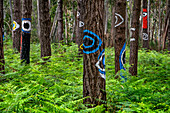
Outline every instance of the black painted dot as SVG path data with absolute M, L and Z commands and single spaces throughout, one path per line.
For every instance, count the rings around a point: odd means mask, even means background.
M 29 24 L 28 23 L 24 23 L 24 27 L 25 29 L 29 29 Z

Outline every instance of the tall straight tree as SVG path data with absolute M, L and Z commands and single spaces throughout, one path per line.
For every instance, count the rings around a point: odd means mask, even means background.
M 57 36 L 58 40 L 58 41 L 62 41 L 63 39 L 63 8 L 62 10 L 63 6 L 63 0 L 58 0 L 58 16 L 57 21 L 58 19 L 57 23 L 58 21 L 57 34 L 58 38 Z
M 41 57 L 44 57 L 51 56 L 51 51 L 50 36 L 51 20 L 49 10 L 49 1 L 47 0 L 39 0 L 39 10 L 38 8 L 39 12 L 40 30 L 40 35 L 39 39 L 40 37 L 41 51 Z
M 21 1 L 19 0 L 13 0 L 14 11 L 13 22 L 13 33 L 12 31 L 13 35 L 12 33 L 13 43 L 13 49 L 15 49 L 20 52 L 20 44 L 21 30 L 21 15 L 22 17 L 21 10 Z
M 122 69 L 125 70 L 124 66 L 125 62 L 125 49 L 126 45 L 125 32 L 125 25 L 126 9 L 126 0 L 118 0 L 116 1 L 115 12 L 115 73 L 116 73 L 120 70 Z M 121 73 L 120 76 L 121 74 L 121 78 L 124 78 L 125 76 L 124 77 Z
M 149 41 L 147 29 L 148 29 L 147 16 L 147 0 L 143 0 L 143 48 L 149 49 Z
M 167 11 L 168 15 L 169 24 L 168 27 L 168 50 L 170 54 L 170 0 L 168 0 L 168 13 Z
M 78 44 L 79 50 L 79 54 L 80 54 L 84 53 L 82 52 L 82 48 L 83 38 L 82 40 L 83 34 L 83 28 L 84 24 L 83 20 L 84 22 L 83 17 L 83 10 L 84 12 L 83 7 L 84 9 L 83 4 L 81 0 L 76 1 L 78 2 L 77 9 L 77 21 L 76 36 L 76 43 Z
M 22 10 L 22 35 L 21 44 L 22 42 L 21 47 L 21 58 L 22 62 L 26 62 L 24 63 L 29 64 L 30 62 L 30 45 L 31 29 L 31 20 L 32 4 L 32 0 L 23 0 L 22 3 L 22 7 L 23 5 Z
M 4 57 L 3 44 L 3 0 L 0 0 L 0 73 L 5 74 L 5 68 L 4 66 L 5 62 Z
M 137 75 L 137 69 L 138 53 L 138 43 L 139 33 L 139 29 L 140 21 L 139 23 L 140 14 L 141 4 L 141 0 L 134 0 L 133 12 L 132 25 L 131 24 L 132 29 L 131 27 L 132 37 L 130 39 L 130 63 L 131 67 L 129 68 L 129 72 L 133 75 Z
M 106 79 L 105 72 L 105 53 L 104 34 L 104 0 L 79 0 L 82 2 L 84 11 L 83 10 L 84 13 L 83 18 L 84 16 L 84 21 L 81 25 L 81 26 L 83 29 L 83 68 L 84 66 L 83 73 L 83 97 L 87 97 L 84 101 L 85 104 L 92 104 L 94 108 L 97 105 L 102 104 L 102 101 L 99 100 L 106 100 L 106 96 L 105 85 L 106 84 L 105 79 Z M 88 107 L 93 107 L 89 105 Z

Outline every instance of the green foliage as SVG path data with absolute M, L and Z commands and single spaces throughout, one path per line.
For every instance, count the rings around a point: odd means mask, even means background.
M 5 41 L 4 47 L 5 57 L 5 66 L 6 74 L 0 77 L 0 111 L 3 113 L 11 113 L 15 112 L 20 113 L 61 113 L 101 113 L 106 110 L 103 105 L 98 106 L 94 108 L 87 108 L 83 103 L 83 59 L 78 60 L 78 49 L 77 45 L 73 44 L 71 46 L 63 45 L 52 45 L 52 57 L 45 63 L 40 57 L 40 44 L 31 44 L 30 65 L 22 66 L 20 62 L 20 54 L 13 54 L 12 46 L 11 41 Z M 133 77 L 129 75 L 128 70 L 129 65 L 126 64 L 127 70 L 125 72 L 128 78 L 128 82 L 123 83 L 119 80 L 114 79 L 114 48 L 106 48 L 106 72 L 107 80 L 106 78 L 107 101 L 107 113 L 117 112 L 121 113 L 132 112 L 153 112 L 158 113 L 169 112 L 170 106 L 170 99 L 168 98 L 170 94 L 169 90 L 170 63 L 170 56 L 166 53 L 162 54 L 154 51 L 147 52 L 143 50 L 139 50 L 138 77 Z M 129 49 L 127 49 L 127 64 L 128 64 L 129 54 Z

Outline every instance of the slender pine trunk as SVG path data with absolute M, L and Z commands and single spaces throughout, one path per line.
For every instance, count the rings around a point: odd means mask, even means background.
M 137 69 L 138 53 L 138 47 L 139 31 L 139 27 L 140 23 L 139 25 L 140 21 L 139 23 L 140 14 L 141 4 L 141 0 L 134 0 L 133 13 L 132 25 L 130 26 L 132 26 L 131 29 L 132 35 L 130 39 L 130 62 L 131 68 L 130 66 L 129 71 L 133 76 L 136 75 L 137 75 Z
M 4 15 L 3 17 L 3 0 L 0 0 L 0 72 L 1 74 L 5 74 L 5 66 L 4 68 L 5 62 L 4 57 L 3 44 L 3 21 L 4 23 L 3 19 Z
M 16 49 L 19 53 L 20 51 L 20 47 L 21 41 L 20 43 L 21 33 L 21 15 L 22 17 L 21 9 L 21 1 L 19 0 L 13 0 L 14 11 L 13 22 L 13 30 L 12 34 L 13 32 L 12 38 L 13 36 L 13 49 Z

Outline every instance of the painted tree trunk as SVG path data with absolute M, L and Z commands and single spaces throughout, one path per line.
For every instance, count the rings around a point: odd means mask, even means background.
M 83 18 L 84 14 L 83 16 L 84 12 L 84 6 L 82 1 L 80 0 L 78 0 L 77 13 L 77 24 L 76 39 L 76 43 L 78 44 L 79 50 L 78 49 L 79 53 L 78 51 L 79 55 L 82 54 L 83 54 L 83 49 L 82 51 L 83 47 L 82 49 L 83 42 L 83 37 L 82 39 L 83 35 L 84 20 L 84 16 Z
M 123 70 L 121 69 L 125 70 L 124 63 L 125 65 L 125 49 L 126 45 L 125 32 L 125 24 L 126 8 L 126 0 L 117 0 L 116 2 L 115 17 L 116 21 L 115 19 L 115 75 L 119 70 Z M 125 76 L 120 73 L 121 78 L 125 78 Z
M 23 4 L 22 13 L 22 35 L 21 44 L 22 42 L 21 47 L 21 57 L 22 63 L 24 63 L 29 64 L 30 62 L 30 46 L 31 30 L 31 20 L 32 4 L 32 0 L 23 0 L 22 3 L 23 3 L 22 6 Z
M 21 13 L 21 8 L 20 10 L 21 6 L 21 1 L 19 0 L 13 0 L 14 11 L 13 22 L 13 30 L 12 34 L 13 32 L 12 38 L 13 36 L 13 49 L 15 49 L 20 52 L 20 47 L 21 41 L 20 43 L 21 33 L 21 18 L 22 14 Z
M 170 0 L 168 0 L 168 13 L 167 11 L 168 15 L 169 24 L 168 27 L 168 50 L 170 54 Z
M 50 37 L 51 23 L 51 19 L 49 11 L 49 1 L 39 0 L 39 17 L 40 21 L 39 19 L 40 23 L 40 36 L 41 52 L 41 56 L 45 61 L 46 59 L 46 58 L 44 59 L 43 57 L 46 57 L 51 56 L 51 50 Z
M 104 0 L 81 0 L 84 8 L 84 26 L 82 26 L 83 30 L 83 54 L 83 65 L 84 69 L 83 74 L 83 97 L 85 97 L 89 96 L 88 98 L 84 99 L 84 104 L 91 104 L 93 105 L 88 105 L 88 107 L 94 107 L 101 104 L 105 104 L 99 100 L 106 100 L 106 96 L 105 85 L 106 84 L 105 79 L 106 79 L 105 72 L 105 53 L 104 34 Z
M 148 28 L 147 17 L 147 0 L 143 0 L 143 48 L 149 49 L 149 41 L 147 29 Z
M 58 38 L 57 36 L 59 42 L 63 41 L 63 8 L 62 10 L 63 4 L 63 0 L 58 0 L 58 16 L 57 21 L 58 19 L 58 25 L 57 30 L 58 36 L 57 34 Z
M 133 15 L 132 23 L 131 28 L 132 35 L 130 39 L 130 62 L 131 68 L 130 66 L 129 71 L 133 76 L 136 75 L 137 75 L 137 69 L 138 53 L 138 47 L 139 31 L 139 27 L 140 23 L 139 25 L 140 21 L 139 23 L 140 14 L 141 4 L 141 0 L 134 0 Z
M 4 68 L 5 62 L 4 57 L 3 44 L 3 0 L 0 0 L 0 73 L 5 74 L 5 66 Z

